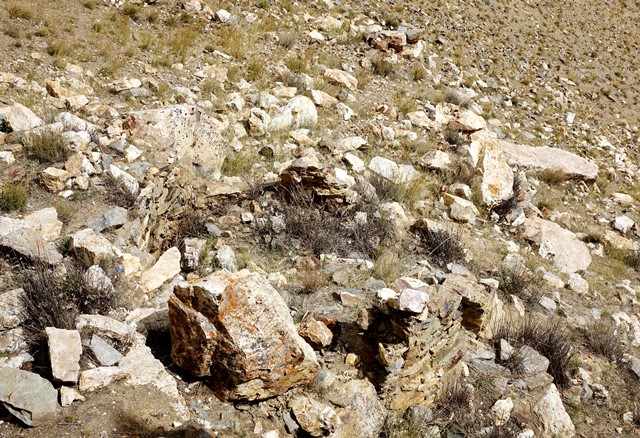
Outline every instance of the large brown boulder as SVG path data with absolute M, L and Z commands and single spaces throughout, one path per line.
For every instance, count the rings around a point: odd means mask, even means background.
M 203 279 L 192 282 L 181 282 L 175 286 L 174 293 L 169 300 L 170 329 L 172 338 L 172 357 L 175 363 L 196 376 L 212 375 L 214 388 L 222 398 L 253 400 L 266 398 L 280 394 L 295 386 L 307 383 L 313 379 L 319 368 L 313 349 L 299 336 L 286 304 L 278 293 L 263 276 L 245 270 L 235 273 L 218 271 Z

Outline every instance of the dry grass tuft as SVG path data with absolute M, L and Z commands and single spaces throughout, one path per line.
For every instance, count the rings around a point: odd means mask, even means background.
M 595 353 L 603 356 L 614 363 L 620 363 L 626 351 L 614 326 L 610 323 L 601 320 L 587 327 L 583 333 L 587 348 Z
M 566 173 L 561 170 L 557 169 L 548 169 L 541 172 L 538 176 L 539 180 L 544 182 L 550 185 L 556 185 L 568 181 L 570 178 Z
M 105 173 L 103 180 L 103 183 L 106 190 L 106 197 L 108 202 L 111 202 L 119 206 L 127 209 L 132 207 L 136 204 L 137 196 L 132 193 L 120 178 L 114 178 L 112 175 Z
M 571 385 L 570 370 L 573 353 L 572 341 L 570 338 L 568 330 L 562 321 L 558 319 L 547 319 L 531 316 L 525 316 L 525 318 L 516 320 L 510 318 L 506 318 L 498 322 L 495 328 L 492 340 L 496 343 L 501 339 L 505 339 L 516 348 L 526 345 L 534 349 L 544 356 L 549 360 L 549 367 L 548 372 L 553 376 L 555 384 L 560 388 L 566 388 Z
M 504 298 L 508 298 L 511 294 L 520 298 L 528 305 L 535 305 L 540 299 L 539 283 L 534 274 L 521 267 L 510 268 L 506 267 L 501 267 L 497 273 L 497 278 L 499 282 L 499 291 Z
M 64 161 L 68 157 L 69 153 L 61 133 L 50 131 L 46 131 L 40 134 L 33 134 L 28 137 L 25 142 L 26 150 L 30 157 L 34 158 L 43 163 L 56 163 Z
M 17 182 L 15 183 L 6 183 L 3 187 L 0 193 L 0 210 L 5 211 L 23 211 L 27 204 L 28 200 L 28 185 L 24 182 Z
M 465 256 L 465 251 L 463 246 L 460 242 L 457 233 L 444 230 L 433 230 L 417 229 L 415 231 L 418 237 L 423 250 L 429 258 L 431 258 L 435 263 L 441 267 L 446 267 L 446 264 L 463 261 Z
M 314 293 L 327 286 L 328 282 L 327 274 L 326 274 L 319 269 L 305 264 L 298 272 L 296 277 L 299 287 L 297 288 L 298 292 L 308 294 Z
M 6 5 L 6 9 L 10 17 L 16 19 L 23 19 L 28 20 L 32 18 L 34 14 L 32 10 L 22 1 L 7 1 Z

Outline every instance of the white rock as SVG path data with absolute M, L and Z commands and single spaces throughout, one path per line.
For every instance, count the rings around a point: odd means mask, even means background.
M 429 300 L 429 294 L 422 291 L 407 288 L 403 290 L 397 300 L 392 301 L 391 305 L 398 310 L 418 314 L 422 313 L 426 304 Z
M 13 164 L 15 162 L 15 158 L 12 152 L 8 151 L 0 151 L 0 162 L 9 165 Z
M 60 396 L 60 406 L 65 407 L 71 405 L 75 400 L 81 401 L 85 401 L 85 398 L 79 392 L 72 388 L 64 386 L 61 386 L 59 390 Z
M 583 295 L 587 293 L 589 289 L 589 285 L 587 281 L 580 276 L 579 274 L 575 273 L 571 273 L 569 279 L 568 284 L 571 289 L 581 295 Z
M 133 176 L 112 164 L 109 169 L 111 176 L 122 183 L 129 191 L 132 195 L 137 196 L 139 192 L 139 184 L 137 180 Z
M 392 289 L 388 288 L 382 288 L 377 291 L 377 296 L 380 301 L 385 302 L 397 297 L 398 296 L 397 292 Z
M 349 89 L 354 90 L 358 88 L 358 82 L 356 78 L 352 75 L 342 70 L 336 69 L 326 69 L 324 72 L 324 77 L 331 83 L 335 85 L 343 86 Z
M 223 245 L 216 251 L 216 258 L 219 263 L 221 268 L 231 272 L 237 272 L 238 269 L 235 252 L 233 250 L 229 245 Z
M 500 426 L 504 424 L 509 420 L 511 412 L 514 406 L 513 402 L 511 398 L 505 398 L 507 399 L 502 399 L 495 402 L 490 411 L 493 418 L 496 426 Z
M 621 216 L 617 216 L 614 221 L 613 227 L 624 234 L 627 234 L 635 226 L 635 222 L 631 219 L 625 215 Z
M 445 193 L 443 193 L 444 204 L 450 207 L 449 216 L 453 219 L 461 222 L 474 224 L 477 216 L 480 214 L 478 210 L 472 202 L 462 198 Z
M 352 170 L 359 173 L 364 171 L 366 168 L 364 161 L 355 155 L 350 153 L 346 153 L 343 157 L 343 161 L 349 166 L 350 166 Z
M 443 125 L 447 125 L 448 127 L 462 131 L 477 131 L 486 127 L 486 121 L 480 116 L 468 110 L 462 109 L 455 105 L 446 102 L 444 103 L 440 103 L 436 106 L 435 119 L 436 123 Z
M 574 233 L 561 227 L 555 223 L 535 217 L 525 219 L 524 226 L 524 236 L 533 241 L 539 245 L 539 254 L 544 258 L 553 260 L 554 265 L 564 273 L 572 273 L 578 271 L 586 270 L 591 263 L 591 256 L 588 248 L 585 243 L 579 240 Z
M 65 383 L 76 383 L 79 377 L 80 367 L 79 363 L 82 352 L 82 346 L 79 332 L 75 330 L 67 330 L 51 327 L 47 327 L 45 331 L 48 339 L 49 355 L 53 378 L 57 381 Z
M 375 173 L 397 184 L 408 183 L 420 177 L 420 173 L 410 165 L 400 165 L 386 158 L 376 156 L 369 163 L 368 168 Z
M 563 405 L 559 392 L 554 384 L 550 384 L 541 392 L 541 396 L 532 409 L 533 413 L 537 416 L 539 421 L 543 426 L 544 436 L 555 437 L 573 437 L 575 434 L 575 428 Z
M 16 103 L 10 106 L 0 107 L 0 132 L 24 131 L 31 130 L 41 126 L 45 123 L 29 109 L 18 103 Z
M 69 244 L 70 251 L 74 253 L 83 260 L 86 260 L 94 264 L 99 262 L 100 260 L 109 259 L 115 255 L 112 245 L 105 237 L 99 234 L 96 234 L 94 230 L 90 228 L 86 228 L 78 231 L 72 235 Z
M 158 288 L 167 281 L 179 274 L 181 269 L 180 265 L 181 259 L 181 255 L 179 249 L 176 247 L 172 247 L 165 252 L 157 261 L 153 267 L 143 273 L 140 278 L 140 286 L 143 291 L 150 292 Z

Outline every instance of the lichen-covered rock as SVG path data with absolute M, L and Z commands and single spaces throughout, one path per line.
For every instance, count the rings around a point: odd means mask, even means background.
M 170 329 L 172 338 L 172 357 L 176 364 L 197 376 L 215 375 L 213 384 L 225 398 L 253 400 L 262 399 L 283 393 L 292 387 L 309 382 L 315 376 L 319 366 L 312 348 L 299 336 L 286 304 L 278 293 L 263 276 L 244 270 L 237 273 L 218 271 L 203 279 L 192 282 L 180 282 L 174 289 L 174 293 L 169 300 Z
M 12 368 L 0 368 L 0 401 L 8 411 L 28 426 L 40 426 L 54 421 L 56 416 L 57 400 L 57 392 L 50 382 L 34 373 Z
M 142 140 L 148 145 L 157 165 L 163 167 L 178 159 L 183 163 L 187 160 L 213 173 L 219 171 L 226 156 L 226 145 L 212 120 L 197 107 L 188 105 L 175 105 L 162 108 L 133 112 L 128 115 L 123 123 L 123 127 L 128 130 L 132 139 Z

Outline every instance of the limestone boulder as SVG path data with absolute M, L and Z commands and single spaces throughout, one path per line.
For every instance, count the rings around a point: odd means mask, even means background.
M 464 131 L 477 131 L 486 127 L 486 122 L 482 117 L 471 111 L 463 109 L 453 104 L 444 102 L 446 103 L 441 103 L 436 106 L 435 117 L 436 123 L 449 128 Z
M 501 146 L 501 142 L 496 139 L 483 139 L 478 142 L 471 145 L 471 147 L 481 149 L 484 153 L 482 163 L 483 176 L 481 186 L 482 195 L 484 203 L 489 206 L 496 206 L 513 195 L 514 175 L 513 171 L 509 164 Z
M 79 332 L 75 330 L 67 330 L 51 327 L 47 327 L 45 331 L 47 336 L 49 351 L 49 355 L 53 377 L 56 381 L 75 384 L 79 378 L 80 365 L 79 363 L 82 352 L 82 346 Z
M 45 123 L 29 109 L 18 103 L 16 103 L 10 106 L 0 107 L 0 132 L 4 132 L 8 133 L 16 131 L 27 131 L 41 126 Z
M 143 291 L 148 292 L 152 291 L 158 288 L 167 281 L 179 274 L 181 269 L 181 253 L 177 247 L 172 247 L 165 252 L 150 269 L 144 272 L 141 276 L 140 281 L 140 285 Z
M 539 392 L 537 400 L 533 405 L 532 411 L 535 415 L 541 427 L 543 437 L 557 437 L 570 438 L 575 436 L 575 427 L 565 409 L 559 392 L 554 384 L 550 384 Z
M 62 259 L 62 255 L 57 250 L 53 241 L 59 237 L 62 226 L 62 222 L 57 219 L 57 213 L 54 208 L 47 208 L 33 213 L 24 217 L 24 219 L 17 219 L 0 216 L 0 247 L 7 248 L 33 260 L 40 260 L 54 265 L 60 263 Z
M 339 69 L 326 69 L 324 72 L 324 76 L 327 81 L 335 85 L 345 87 L 351 90 L 355 90 L 358 86 L 358 82 L 356 78 L 351 74 Z
M 87 228 L 78 231 L 71 235 L 69 246 L 70 251 L 71 251 L 82 259 L 91 262 L 91 264 L 96 264 L 100 261 L 114 256 L 115 254 L 113 246 L 110 241 L 100 234 L 97 234 L 92 228 Z
M 65 189 L 66 182 L 71 176 L 67 171 L 53 167 L 49 167 L 40 174 L 40 181 L 50 192 L 57 193 Z
M 420 177 L 420 173 L 412 166 L 408 165 L 400 165 L 384 157 L 376 156 L 369 163 L 368 167 L 372 172 L 397 184 L 408 183 Z
M 172 357 L 175 363 L 196 376 L 213 375 L 215 388 L 224 398 L 250 400 L 263 399 L 283 393 L 292 387 L 307 383 L 313 379 L 319 368 L 313 349 L 299 335 L 288 308 L 280 295 L 262 275 L 244 270 L 236 273 L 218 271 L 205 278 L 192 282 L 181 282 L 176 285 L 168 303 L 172 344 Z
M 123 127 L 128 130 L 131 140 L 143 140 L 148 146 L 156 164 L 160 167 L 164 167 L 177 159 L 182 163 L 190 162 L 212 173 L 219 171 L 226 156 L 226 144 L 213 121 L 197 107 L 185 104 L 129 113 L 123 123 Z
M 34 373 L 12 368 L 0 368 L 0 401 L 9 412 L 28 426 L 40 426 L 55 421 L 56 416 L 57 400 L 58 393 L 50 382 Z
M 535 217 L 525 219 L 523 226 L 524 230 L 524 237 L 539 245 L 539 253 L 543 258 L 552 260 L 555 266 L 564 273 L 570 274 L 578 271 L 582 271 L 587 269 L 591 263 L 592 259 L 588 248 L 586 244 L 578 239 L 576 235 L 570 231 L 561 227 L 556 223 Z

